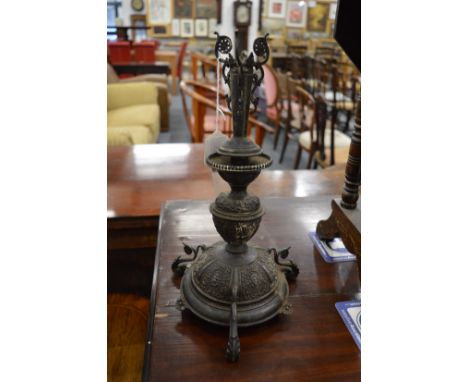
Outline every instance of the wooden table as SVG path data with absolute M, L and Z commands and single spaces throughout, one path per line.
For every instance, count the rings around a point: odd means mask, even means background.
M 264 324 L 250 328 L 240 328 L 241 354 L 239 363 L 232 364 L 224 361 L 224 349 L 227 339 L 228 329 L 203 322 L 188 311 L 180 312 L 174 306 L 179 295 L 180 279 L 172 274 L 170 265 L 175 258 L 183 253 L 181 240 L 191 244 L 212 243 L 219 240 L 208 209 L 209 201 L 171 201 L 166 203 L 162 213 L 158 244 L 156 255 L 151 301 L 151 318 L 149 322 L 143 381 L 201 381 L 286 382 L 313 381 L 360 381 L 360 353 L 334 306 L 336 302 L 354 299 L 360 291 L 357 264 L 353 262 L 330 264 L 324 262 L 307 236 L 308 231 L 314 228 L 318 221 L 329 216 L 330 208 L 330 196 L 310 198 L 261 198 L 266 213 L 258 231 L 251 242 L 267 247 L 283 248 L 291 245 L 290 257 L 299 265 L 300 273 L 295 283 L 290 284 L 290 301 L 294 307 L 291 316 L 279 316 Z
M 108 289 L 114 291 L 136 292 L 149 295 L 151 284 L 154 253 L 157 241 L 159 218 L 162 204 L 168 200 L 178 199 L 187 200 L 213 200 L 222 191 L 228 191 L 228 185 L 207 167 L 203 164 L 204 150 L 203 144 L 154 144 L 119 147 L 108 147 L 107 160 L 107 184 L 108 284 Z M 328 212 L 332 198 L 340 193 L 344 179 L 344 166 L 335 166 L 323 171 L 304 170 L 290 171 L 264 170 L 260 175 L 249 187 L 249 191 L 259 196 L 290 196 L 301 197 L 327 195 L 329 201 Z
M 160 62 L 156 62 L 152 64 L 150 63 L 145 63 L 131 62 L 133 63 L 119 64 L 112 64 L 113 67 L 118 75 L 125 74 L 139 75 L 146 74 L 170 74 L 171 70 L 170 66 L 166 63 Z
M 177 63 L 178 53 L 174 51 L 156 50 L 155 53 L 155 57 L 156 61 L 166 62 L 169 64 L 172 81 L 172 94 L 175 95 L 177 94 Z
M 217 173 L 212 172 L 203 162 L 204 152 L 204 144 L 149 144 L 117 147 L 108 147 L 107 156 L 107 215 L 108 219 L 157 217 L 160 213 L 161 204 L 167 200 L 181 199 L 190 200 L 196 199 L 201 200 L 213 199 L 218 193 L 230 189 Z M 290 170 L 286 171 L 265 169 L 261 174 L 249 187 L 249 191 L 261 196 L 291 196 L 300 197 L 326 195 L 332 196 L 340 194 L 344 179 L 344 166 L 334 166 L 324 170 Z

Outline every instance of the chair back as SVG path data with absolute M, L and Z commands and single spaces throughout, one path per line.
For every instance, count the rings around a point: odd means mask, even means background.
M 183 64 L 186 51 L 188 43 L 187 41 L 184 41 L 180 46 L 178 57 L 177 66 L 177 70 L 176 75 L 180 82 L 182 80 Z
M 288 74 L 286 78 L 287 80 L 286 94 L 287 112 L 288 117 L 287 120 L 288 125 L 294 118 L 294 108 L 293 104 L 295 103 L 301 106 L 298 102 L 300 98 L 298 95 L 298 89 L 300 89 L 303 84 L 303 81 L 293 78 L 291 74 Z M 298 109 L 299 116 L 302 112 L 301 108 Z
M 290 67 L 291 67 L 292 77 L 295 79 L 301 79 L 305 78 L 305 70 L 306 68 L 305 61 L 304 57 L 294 53 L 290 55 L 291 64 Z
M 272 67 L 267 64 L 263 65 L 264 73 L 264 79 L 263 83 L 264 83 L 266 103 L 267 108 L 275 107 L 280 97 L 280 90 L 277 76 L 275 72 Z
M 111 64 L 125 64 L 131 62 L 131 45 L 129 41 L 108 41 L 108 48 Z
M 216 93 L 216 87 L 204 83 L 191 80 L 182 80 L 180 83 L 180 87 L 184 116 L 191 135 L 193 144 L 203 142 L 205 132 L 207 129 L 207 111 L 211 111 L 211 116 L 213 116 L 216 109 L 216 102 L 208 97 L 209 93 Z M 220 117 L 220 126 L 224 133 L 231 134 L 231 113 L 226 106 L 220 105 L 221 109 L 226 117 L 226 121 L 223 121 L 222 117 Z M 189 110 L 187 98 L 191 98 L 192 102 L 191 110 Z
M 315 141 L 317 136 L 316 127 L 316 102 L 312 94 L 302 87 L 298 86 L 296 92 L 297 94 L 300 112 L 300 124 L 301 130 L 310 132 L 311 142 Z
M 144 41 L 133 43 L 135 62 L 151 63 L 155 63 L 155 52 L 159 45 L 159 41 Z
M 321 162 L 325 159 L 325 138 L 327 122 L 328 117 L 327 108 L 327 103 L 325 98 L 319 93 L 315 98 L 315 109 L 314 113 L 315 117 L 315 140 L 317 147 L 318 157 Z M 330 152 L 334 152 L 333 138 L 331 141 Z M 314 140 L 310 141 L 314 143 Z
M 191 52 L 191 66 L 192 80 L 196 81 L 200 80 L 199 76 L 201 68 L 201 73 L 203 80 L 213 83 L 216 82 L 216 74 L 217 62 L 215 58 L 210 56 L 205 55 L 198 52 Z M 210 73 L 213 73 L 213 76 L 210 76 Z

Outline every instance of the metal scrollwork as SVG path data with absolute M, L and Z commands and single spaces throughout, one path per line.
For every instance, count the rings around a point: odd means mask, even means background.
M 253 48 L 256 57 L 251 53 L 247 56 L 245 52 L 235 53 L 237 57 L 233 57 L 231 53 L 233 46 L 231 39 L 227 36 L 216 33 L 217 39 L 215 46 L 215 56 L 222 64 L 222 74 L 224 82 L 231 88 L 230 77 L 230 72 L 234 67 L 238 67 L 241 73 L 253 73 L 253 78 L 252 83 L 248 97 L 249 101 L 253 106 L 254 113 L 257 109 L 259 99 L 255 96 L 255 92 L 262 82 L 264 76 L 264 72 L 262 66 L 268 61 L 270 53 L 267 41 L 268 33 L 264 36 L 258 38 L 254 41 Z M 226 95 L 227 106 L 232 110 L 231 103 L 232 100 L 230 95 Z M 227 58 L 222 58 L 221 55 L 227 55 Z
M 288 280 L 293 282 L 297 277 L 299 273 L 299 268 L 291 259 L 286 262 L 280 262 L 280 258 L 284 259 L 288 257 L 290 248 L 289 246 L 288 248 L 278 251 L 274 248 L 267 249 L 269 253 L 274 255 L 274 259 L 276 264 L 278 264 Z
M 183 243 L 184 247 L 184 252 L 188 255 L 193 254 L 193 258 L 185 258 L 185 259 L 180 256 L 178 256 L 171 266 L 172 271 L 178 276 L 182 276 L 189 265 L 196 259 L 198 255 L 200 250 L 206 250 L 206 245 L 200 245 L 195 248 Z

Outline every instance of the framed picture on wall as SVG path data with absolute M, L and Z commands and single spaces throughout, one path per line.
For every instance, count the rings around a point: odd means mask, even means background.
M 215 0 L 196 0 L 195 5 L 195 14 L 196 18 L 215 18 L 217 15 L 217 1 Z
M 172 21 L 172 25 L 171 32 L 172 30 L 172 35 L 177 36 L 181 35 L 180 34 L 180 20 L 178 19 L 173 19 Z
M 193 18 L 193 7 L 192 5 L 193 1 L 191 0 L 174 0 L 174 17 L 177 18 Z
M 286 26 L 291 27 L 302 28 L 306 26 L 307 12 L 307 5 L 306 1 L 290 1 L 287 3 Z
M 195 36 L 205 36 L 205 38 L 208 34 L 208 21 L 205 19 L 199 19 L 195 20 Z
M 329 8 L 330 4 L 323 2 L 317 2 L 315 6 L 308 9 L 308 23 L 307 28 L 309 31 L 320 32 L 327 32 L 327 24 L 329 17 L 329 12 L 330 14 Z
M 143 14 L 133 14 L 131 15 L 130 16 L 130 22 L 132 27 L 146 27 L 146 16 Z M 132 36 L 132 40 L 135 41 L 143 40 L 147 38 L 147 30 L 145 29 L 132 29 L 131 32 Z
M 152 24 L 171 24 L 171 0 L 149 0 L 150 7 L 149 8 L 150 20 Z
M 212 38 L 216 38 L 216 36 L 214 33 L 216 30 L 217 32 L 217 20 L 216 18 L 212 18 L 208 20 L 208 37 Z
M 286 14 L 286 0 L 270 0 L 268 6 L 268 17 L 273 18 L 285 18 Z
M 181 19 L 180 22 L 180 33 L 181 37 L 193 37 L 194 35 L 194 24 L 193 19 Z
M 335 20 L 336 13 L 337 7 L 337 3 L 331 3 L 330 6 L 329 14 L 329 18 L 332 20 Z

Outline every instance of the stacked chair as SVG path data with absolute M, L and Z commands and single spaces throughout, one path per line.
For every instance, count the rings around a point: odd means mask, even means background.
M 266 108 L 265 115 L 270 126 L 267 130 L 264 126 L 260 127 L 267 132 L 273 131 L 274 135 L 273 145 L 276 150 L 280 134 L 283 134 L 279 163 L 283 160 L 290 140 L 297 141 L 298 148 L 294 168 L 299 168 L 302 151 L 309 152 L 307 168 L 325 167 L 345 162 L 351 139 L 338 128 L 341 112 L 346 114 L 346 124 L 343 130 L 347 129 L 355 109 L 357 96 L 360 90 L 360 86 L 358 73 L 347 63 L 343 63 L 340 57 L 340 51 L 332 47 L 318 47 L 315 57 L 309 57 L 305 60 L 295 55 L 291 57 L 291 72 L 285 74 L 276 71 L 268 66 L 264 66 L 265 74 L 264 81 Z

